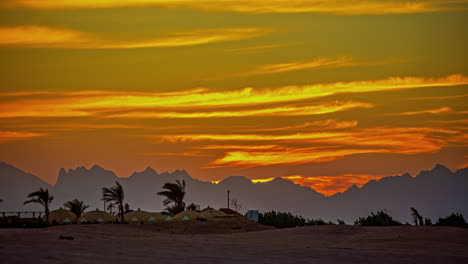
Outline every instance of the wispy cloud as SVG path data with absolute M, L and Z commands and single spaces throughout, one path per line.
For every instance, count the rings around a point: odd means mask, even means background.
M 11 0 L 2 2 L 1 6 L 8 8 L 20 7 L 27 8 L 47 9 L 68 8 L 105 8 L 139 6 L 167 6 L 171 7 L 184 6 L 202 9 L 204 10 L 241 12 L 252 13 L 323 13 L 352 15 L 367 14 L 397 14 L 420 13 L 449 11 L 466 9 L 466 0 L 391 0 L 387 1 L 369 0 L 337 0 L 333 1 L 323 0 L 258 0 L 254 1 L 244 0 L 141 0 L 96 0 L 92 1 L 86 0 Z
M 326 57 L 316 58 L 312 60 L 308 61 L 299 61 L 282 63 L 274 64 L 270 64 L 258 66 L 249 71 L 231 74 L 224 76 L 217 77 L 211 79 L 223 79 L 239 77 L 243 77 L 261 75 L 266 75 L 275 74 L 298 71 L 311 69 L 328 68 L 337 68 L 350 67 L 365 66 L 374 65 L 391 64 L 402 61 L 399 59 L 392 59 L 377 61 L 369 61 L 359 60 L 355 58 L 346 56 L 342 56 L 340 57 Z
M 129 112 L 122 114 L 113 114 L 106 117 L 111 118 L 187 118 L 220 118 L 258 116 L 256 117 L 269 116 L 298 116 L 317 115 L 330 113 L 353 109 L 356 108 L 369 108 L 373 107 L 371 104 L 358 102 L 344 102 L 337 101 L 329 103 L 325 103 L 309 106 L 283 106 L 279 107 L 250 110 L 222 111 L 202 112 Z
M 265 45 L 251 46 L 249 47 L 235 48 L 230 49 L 226 50 L 237 54 L 246 54 L 257 53 L 268 50 L 276 48 L 284 47 L 292 45 L 293 44 L 273 44 L 269 45 Z
M 432 87 L 444 87 L 468 84 L 468 77 L 461 75 L 452 75 L 447 77 L 437 78 L 409 77 L 394 77 L 381 80 L 344 82 L 321 84 L 315 84 L 299 86 L 288 86 L 276 88 L 264 89 L 247 88 L 234 90 L 216 91 L 205 89 L 199 89 L 188 91 L 161 93 L 139 92 L 116 92 L 96 91 L 72 92 L 62 97 L 44 99 L 28 98 L 10 101 L 4 100 L 0 106 L 0 117 L 53 117 L 106 116 L 108 112 L 116 112 L 125 113 L 146 111 L 150 109 L 167 116 L 183 116 L 185 112 L 189 116 L 224 115 L 220 113 L 227 111 L 214 110 L 212 114 L 197 114 L 199 109 L 236 107 L 240 106 L 251 107 L 272 104 L 278 104 L 291 103 L 343 93 L 379 92 L 396 90 Z M 326 112 L 331 108 L 313 106 L 309 108 L 301 106 L 275 108 L 278 113 L 295 113 Z M 232 113 L 231 115 L 262 114 L 261 110 L 246 110 L 243 114 Z M 357 103 L 353 105 L 345 104 L 345 106 L 364 107 L 361 103 Z M 11 92 L 5 97 L 14 97 Z M 344 107 L 339 105 L 334 107 Z
M 286 179 L 300 185 L 309 187 L 327 196 L 330 196 L 340 192 L 344 192 L 353 185 L 361 187 L 365 184 L 371 180 L 378 180 L 384 177 L 380 175 L 344 174 L 345 175 L 331 176 L 314 176 L 294 175 L 282 177 L 284 179 Z
M 360 187 L 372 180 L 378 180 L 384 177 L 380 175 L 358 174 L 343 174 L 345 175 L 327 176 L 315 176 L 293 175 L 281 177 L 279 178 L 285 179 L 291 181 L 296 184 L 303 186 L 309 187 L 325 195 L 326 196 L 330 196 L 347 190 L 353 185 Z M 268 178 L 250 179 L 254 183 L 266 183 L 271 181 L 275 179 L 275 177 Z M 211 182 L 217 184 L 222 181 L 221 180 L 216 181 Z
M 302 124 L 287 126 L 280 127 L 264 128 L 252 128 L 249 130 L 262 131 L 279 131 L 294 130 L 296 131 L 302 129 L 312 128 L 335 129 L 353 128 L 357 126 L 359 122 L 355 120 L 351 121 L 341 121 L 332 119 L 328 119 L 326 120 L 322 120 L 310 122 L 307 122 Z
M 9 131 L 0 131 L 0 143 L 6 143 L 12 141 L 20 140 L 24 139 L 40 137 L 46 136 L 49 134 L 43 133 L 21 132 Z
M 36 26 L 20 26 L 16 27 L 0 27 L 0 46 L 13 47 L 46 48 L 87 49 L 125 49 L 148 48 L 178 47 L 187 46 L 194 46 L 207 44 L 240 40 L 257 37 L 271 32 L 271 30 L 258 28 L 222 28 L 173 33 L 167 36 L 141 40 L 123 41 L 101 39 L 91 34 L 71 29 Z
M 452 109 L 449 107 L 440 107 L 442 108 L 432 109 L 428 109 L 424 110 L 414 111 L 405 112 L 397 114 L 395 115 L 411 115 L 430 114 L 436 114 L 447 113 L 452 112 Z
M 402 98 L 402 100 L 439 100 L 454 99 L 468 97 L 468 94 L 459 94 L 461 95 L 456 95 L 438 96 L 432 96 L 420 97 L 416 97 Z
M 303 133 L 298 133 L 278 135 L 260 134 L 198 134 L 164 135 L 153 136 L 154 138 L 166 140 L 173 142 L 184 141 L 219 142 L 224 144 L 213 145 L 208 149 L 214 149 L 218 146 L 227 145 L 227 147 L 219 147 L 219 149 L 227 149 L 224 156 L 213 161 L 210 166 L 217 167 L 231 166 L 250 167 L 276 165 L 292 165 L 330 161 L 342 158 L 349 155 L 368 153 L 390 153 L 409 154 L 432 153 L 437 152 L 447 145 L 447 138 L 460 136 L 460 132 L 452 130 L 417 127 L 378 127 L 376 128 L 356 129 L 352 131 Z M 254 142 L 255 148 L 248 147 L 242 148 L 240 142 L 247 145 Z M 311 147 L 298 147 L 286 146 L 290 144 L 298 144 Z M 259 142 L 264 142 L 265 146 L 259 145 Z

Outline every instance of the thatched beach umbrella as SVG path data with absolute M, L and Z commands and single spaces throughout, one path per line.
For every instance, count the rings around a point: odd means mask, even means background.
M 51 223 L 55 222 L 59 224 L 69 224 L 76 221 L 76 215 L 67 210 L 62 208 L 60 209 L 49 212 L 49 223 Z M 45 222 L 45 217 L 43 219 Z
M 194 211 L 184 211 L 179 213 L 172 218 L 175 220 L 196 220 L 198 217 L 199 215 L 200 214 Z
M 117 217 L 105 212 L 96 210 L 97 211 L 93 211 L 86 213 L 79 218 L 78 222 L 81 223 L 108 223 L 117 221 Z
M 125 222 L 130 223 L 150 223 L 159 221 L 163 221 L 166 217 L 166 216 L 160 213 L 149 212 L 143 211 L 134 211 L 124 215 Z
M 209 219 L 217 217 L 223 217 L 228 215 L 223 212 L 215 209 L 210 208 L 205 210 L 198 214 L 202 217 L 206 219 Z

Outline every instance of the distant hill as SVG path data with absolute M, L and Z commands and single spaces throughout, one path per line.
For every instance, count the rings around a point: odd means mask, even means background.
M 327 197 L 308 187 L 303 187 L 281 178 L 277 178 L 269 182 L 255 183 L 242 176 L 233 176 L 215 184 L 194 179 L 184 170 L 177 170 L 171 173 L 167 172 L 160 174 L 149 167 L 126 178 L 118 178 L 113 172 L 96 165 L 88 169 L 84 167 L 69 170 L 61 169 L 55 186 L 51 186 L 35 176 L 24 172 L 6 163 L 0 163 L 0 198 L 5 200 L 0 206 L 0 211 L 11 210 L 33 210 L 31 205 L 23 206 L 22 204 L 28 193 L 39 188 L 49 188 L 55 198 L 52 208 L 58 208 L 66 201 L 77 198 L 92 206 L 90 209 L 104 208 L 101 200 L 102 188 L 112 186 L 116 180 L 123 185 L 126 195 L 125 199 L 133 209 L 141 208 L 142 210 L 163 211 L 162 198 L 156 195 L 165 182 L 185 179 L 187 186 L 187 203 L 194 202 L 202 206 L 227 207 L 226 191 L 230 189 L 230 196 L 243 204 L 242 211 L 249 209 L 286 211 L 312 218 L 321 218 L 334 221 L 342 219 L 351 224 L 358 217 L 368 215 L 371 211 L 386 210 L 399 221 L 411 221 L 409 207 L 416 207 L 423 216 L 435 219 L 453 212 L 458 212 L 468 216 L 468 167 L 454 172 L 439 164 L 429 171 L 421 171 L 415 178 L 408 174 L 386 177 L 377 181 L 372 180 L 360 188 L 354 185 L 345 192 Z
M 19 210 L 17 209 L 23 208 L 23 202 L 27 199 L 26 196 L 30 193 L 39 189 L 40 188 L 51 188 L 53 187 L 39 178 L 31 174 L 25 172 L 13 166 L 3 162 L 0 162 L 0 198 L 4 200 L 0 205 L 0 211 Z M 28 210 L 34 210 L 41 208 L 34 205 L 30 205 Z

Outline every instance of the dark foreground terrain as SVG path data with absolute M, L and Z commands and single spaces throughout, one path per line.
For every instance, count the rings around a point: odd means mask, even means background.
M 180 263 L 359 263 L 468 263 L 468 229 L 445 227 L 365 227 L 343 226 L 318 226 L 284 229 L 273 229 L 251 223 L 239 223 L 232 220 L 223 220 L 215 222 L 212 228 L 208 228 L 214 223 L 206 222 L 163 223 L 154 225 L 117 225 L 113 224 L 95 225 L 76 225 L 60 226 L 42 229 L 0 229 L 0 263 Z M 60 239 L 60 236 L 73 237 L 73 240 Z

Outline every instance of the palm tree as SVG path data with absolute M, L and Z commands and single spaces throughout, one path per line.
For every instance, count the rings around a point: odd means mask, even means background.
M 80 217 L 89 206 L 88 205 L 84 205 L 84 202 L 77 199 L 74 199 L 74 200 L 66 202 L 64 205 L 64 207 L 68 209 L 71 212 L 75 214 L 77 218 L 81 218 Z
M 111 187 L 110 189 L 108 188 L 102 188 L 103 194 L 103 200 L 106 202 L 115 202 L 115 204 L 118 204 L 119 212 L 122 225 L 124 222 L 124 210 L 123 205 L 124 195 L 124 191 L 120 183 L 116 181 L 116 186 Z
M 167 197 L 163 200 L 163 204 L 168 207 L 166 207 L 166 211 L 174 215 L 185 210 L 185 204 L 183 200 L 185 195 L 185 186 L 186 188 L 185 180 L 182 181 L 176 180 L 176 183 L 165 183 L 162 188 L 168 190 L 166 191 L 159 192 L 156 194 Z M 172 203 L 174 204 L 171 206 L 167 206 Z
M 109 204 L 106 209 L 108 211 L 112 214 L 113 214 L 113 209 L 115 208 L 115 204 L 113 203 L 109 203 Z
M 41 204 L 44 208 L 47 223 L 49 223 L 49 207 L 51 204 L 54 198 L 53 196 L 49 195 L 49 193 L 48 189 L 43 190 L 45 189 L 40 188 L 40 190 L 29 194 L 28 197 L 30 200 L 24 202 L 24 204 L 35 203 Z
M 413 220 L 416 226 L 422 226 L 424 225 L 423 218 L 418 212 L 415 208 L 412 207 L 410 208 L 412 212 Z

